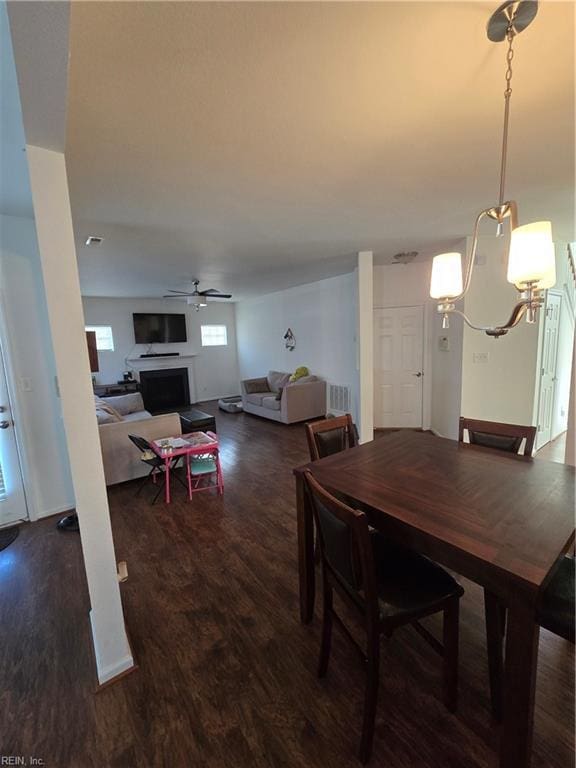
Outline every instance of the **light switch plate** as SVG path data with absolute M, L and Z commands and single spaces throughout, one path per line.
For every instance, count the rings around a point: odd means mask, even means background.
M 21 381 L 21 383 L 22 391 L 27 392 L 31 392 L 32 390 L 32 379 L 28 377 L 22 377 L 20 381 Z
M 440 351 L 449 351 L 450 349 L 450 342 L 448 337 L 446 336 L 440 336 L 438 346 Z
M 473 363 L 478 364 L 486 364 L 489 360 L 489 352 L 474 352 L 473 355 Z

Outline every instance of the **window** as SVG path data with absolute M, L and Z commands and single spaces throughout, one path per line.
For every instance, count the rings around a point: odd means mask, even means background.
M 227 346 L 227 329 L 225 325 L 201 325 L 201 338 L 202 346 Z
M 112 330 L 111 326 L 86 326 L 84 330 L 96 332 L 96 346 L 98 351 L 114 351 L 114 344 Z

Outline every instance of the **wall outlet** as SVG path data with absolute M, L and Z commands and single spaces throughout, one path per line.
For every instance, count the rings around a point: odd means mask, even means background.
M 473 355 L 473 364 L 484 364 L 488 363 L 489 359 L 489 352 L 474 352 Z

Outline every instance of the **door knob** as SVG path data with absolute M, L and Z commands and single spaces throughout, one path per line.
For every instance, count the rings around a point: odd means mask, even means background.
M 9 421 L 5 420 L 0 422 L 0 429 L 6 429 L 10 427 L 11 425 Z
M 422 376 L 422 373 L 421 372 L 417 372 L 417 373 L 412 374 L 413 376 L 420 377 Z

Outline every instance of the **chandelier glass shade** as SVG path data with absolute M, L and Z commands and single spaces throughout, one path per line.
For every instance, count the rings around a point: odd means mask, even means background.
M 448 328 L 450 314 L 459 314 L 469 326 L 495 337 L 503 336 L 525 316 L 528 322 L 535 322 L 537 311 L 544 303 L 544 291 L 555 284 L 555 257 L 551 223 L 547 221 L 540 221 L 518 226 L 517 203 L 504 198 L 512 70 L 513 42 L 516 35 L 528 26 L 536 15 L 538 5 L 536 0 L 508 0 L 494 12 L 488 23 L 487 32 L 490 41 L 508 41 L 503 139 L 502 144 L 499 203 L 480 212 L 476 219 L 472 240 L 472 245 L 464 276 L 461 253 L 446 253 L 435 256 L 433 261 L 430 291 L 430 296 L 438 301 L 437 309 L 443 318 L 443 328 Z M 497 234 L 501 235 L 504 222 L 508 219 L 510 224 L 510 244 L 508 258 L 507 280 L 519 291 L 518 303 L 513 307 L 509 320 L 497 326 L 476 326 L 454 304 L 464 297 L 469 289 L 476 257 L 480 223 L 486 216 L 497 223 Z

